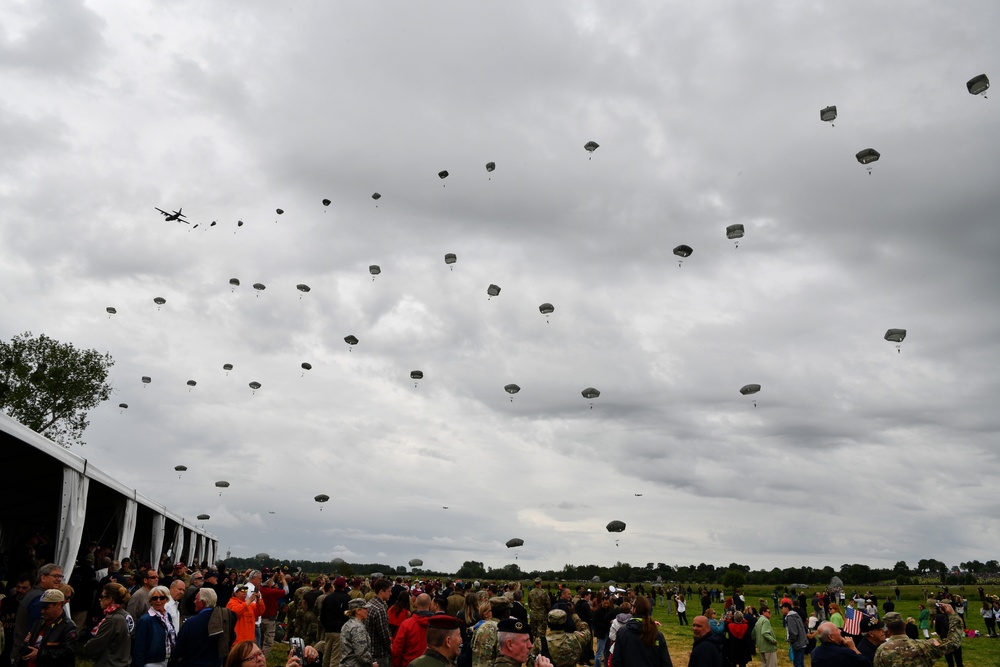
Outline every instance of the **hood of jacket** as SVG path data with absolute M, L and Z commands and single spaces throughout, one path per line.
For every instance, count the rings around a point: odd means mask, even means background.
M 628 621 L 632 618 L 631 614 L 625 613 L 623 612 L 616 615 L 615 619 L 619 624 L 623 626 L 628 623 Z
M 738 639 L 742 639 L 746 636 L 749 627 L 747 623 L 743 622 L 743 623 L 730 622 L 727 626 L 727 630 L 729 631 L 730 635 Z

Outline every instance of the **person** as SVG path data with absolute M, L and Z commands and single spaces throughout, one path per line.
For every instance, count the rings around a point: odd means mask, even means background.
M 614 617 L 609 628 L 608 639 L 605 646 L 605 652 L 606 664 L 610 665 L 611 661 L 610 659 L 614 644 L 616 640 L 618 630 L 625 626 L 631 618 L 632 612 L 632 604 L 624 600 L 618 607 L 618 612 Z
M 65 596 L 57 587 L 45 590 L 39 598 L 40 617 L 33 625 L 24 644 L 26 650 L 21 658 L 26 664 L 41 667 L 75 667 L 75 646 L 78 636 L 77 629 L 72 620 L 68 618 L 64 609 Z
M 594 614 L 593 632 L 597 640 L 597 647 L 593 667 L 602 667 L 605 663 L 606 646 L 608 639 L 611 624 L 615 616 L 615 611 L 611 604 L 610 597 L 604 596 L 600 596 L 600 603 Z
M 427 639 L 428 622 L 432 614 L 430 610 L 431 598 L 427 593 L 421 593 L 415 598 L 413 614 L 401 623 L 392 641 L 392 664 L 405 666 L 423 654 L 428 644 Z
M 44 591 L 55 588 L 62 582 L 63 576 L 62 568 L 54 563 L 49 563 L 38 568 L 35 585 L 24 595 L 16 613 L 13 635 L 13 643 L 11 652 L 12 662 L 16 661 L 21 662 L 19 658 L 26 634 L 30 629 L 41 617 L 41 604 L 40 599 Z
M 410 616 L 410 595 L 405 591 L 397 596 L 395 601 L 387 610 L 387 615 L 390 631 L 390 640 L 395 637 L 401 624 Z
M 860 630 L 863 638 L 856 645 L 861 654 L 867 658 L 869 666 L 873 664 L 876 651 L 878 647 L 886 640 L 884 624 L 881 620 L 864 617 L 860 623 Z
M 361 596 L 350 600 L 346 614 L 347 618 L 341 630 L 341 667 L 379 667 L 378 663 L 372 660 L 371 639 L 364 623 L 370 610 Z
M 831 622 L 822 622 L 817 629 L 818 646 L 811 652 L 811 666 L 816 667 L 849 667 L 853 665 L 864 667 L 869 664 L 867 658 L 861 654 L 850 637 L 843 635 L 838 627 Z
M 288 593 L 288 586 L 280 569 L 276 569 L 272 575 L 260 586 L 259 591 L 264 604 L 264 610 L 261 615 L 260 620 L 261 649 L 265 656 L 269 656 L 275 640 L 275 635 L 277 628 L 277 618 L 280 602 Z
M 495 663 L 496 667 L 522 667 L 530 654 L 532 645 L 530 625 L 519 619 L 511 617 L 498 622 L 498 634 L 499 654 Z M 537 656 L 534 663 L 534 667 L 553 667 L 551 662 L 546 656 Z
M 205 579 L 202 572 L 195 570 L 191 576 L 190 585 L 186 588 L 184 596 L 180 604 L 181 618 L 182 624 L 187 618 L 196 614 L 195 603 L 196 597 L 201 588 L 204 584 Z
M 92 659 L 95 667 L 129 667 L 131 663 L 131 644 L 135 631 L 135 622 L 125 609 L 130 595 L 120 583 L 106 583 L 103 588 L 99 597 L 99 603 L 103 615 L 99 623 L 91 632 L 91 637 L 82 647 L 83 656 Z
M 689 660 L 688 667 L 723 667 L 722 637 L 712 632 L 708 618 L 702 614 L 694 618 L 691 625 L 694 640 Z
M 324 632 L 323 638 L 325 643 L 323 654 L 323 667 L 338 667 L 341 659 L 341 632 L 346 619 L 350 598 L 347 592 L 347 582 L 345 577 L 339 575 L 333 582 L 333 592 L 327 595 L 324 599 L 320 609 L 320 623 Z
M 512 592 L 512 600 L 511 604 L 510 615 L 521 620 L 526 624 L 528 624 L 528 612 L 523 603 L 524 591 L 519 587 Z
M 386 602 L 391 594 L 391 582 L 387 579 L 381 578 L 374 583 L 372 588 L 374 595 L 367 603 L 369 609 L 365 624 L 372 641 L 371 645 L 373 661 L 379 663 L 380 667 L 391 667 L 391 641 Z
M 173 656 L 180 667 L 220 667 L 230 652 L 230 648 L 235 642 L 235 630 L 236 620 L 234 612 L 225 607 L 221 608 L 217 607 L 218 598 L 214 589 L 202 587 L 195 598 L 195 613 L 184 622 L 178 634 Z M 214 615 L 216 623 L 211 623 Z
M 579 594 L 579 599 L 575 602 L 574 607 L 575 612 L 580 619 L 585 623 L 593 635 L 593 618 L 594 614 L 591 602 L 591 591 L 580 587 Z M 590 664 L 595 660 L 593 642 L 589 641 L 583 644 L 583 652 L 579 662 L 582 664 Z
M 426 638 L 426 646 L 423 654 L 408 663 L 409 667 L 439 667 L 452 665 L 457 657 L 462 644 L 461 633 L 463 622 L 455 617 L 444 614 L 429 616 Z
M 539 576 L 534 579 L 534 586 L 528 595 L 529 621 L 530 619 L 532 637 L 536 638 L 544 635 L 546 626 L 546 618 L 550 605 L 549 596 L 542 587 L 542 580 Z
M 771 612 L 769 608 L 765 606 L 760 609 L 760 615 L 757 619 L 753 629 L 752 634 L 757 650 L 761 655 L 761 659 L 762 667 L 777 667 L 777 651 L 778 645 L 777 640 L 770 622 Z
M 132 655 L 132 667 L 152 666 L 157 667 L 166 667 L 176 641 L 176 633 L 165 610 L 166 603 L 170 596 L 169 590 L 165 587 L 157 585 L 148 591 L 147 601 L 150 608 L 136 620 L 135 640 Z
M 830 614 L 829 621 L 835 624 L 838 628 L 842 630 L 846 621 L 840 610 L 838 603 L 832 603 L 829 605 L 830 609 Z
M 548 612 L 547 619 L 548 628 L 545 636 L 534 639 L 532 654 L 536 656 L 543 655 L 549 658 L 555 667 L 572 667 L 578 664 L 583 652 L 584 644 L 591 641 L 591 635 L 589 627 L 574 612 L 569 622 L 567 612 L 561 608 L 553 608 Z M 572 632 L 566 630 L 568 623 L 572 623 L 574 628 Z
M 3 636 L 0 640 L 4 648 L 0 651 L 0 665 L 5 667 L 11 663 L 10 658 L 14 641 L 14 629 L 18 611 L 24 598 L 32 588 L 32 578 L 28 572 L 11 577 L 8 583 L 13 585 L 13 595 L 7 595 L 0 602 L 0 620 L 3 626 L 2 632 Z
M 982 602 L 982 607 L 980 612 L 985 624 L 987 636 L 993 637 L 997 636 L 997 624 L 992 605 L 989 601 L 984 599 Z
M 664 636 L 659 630 L 656 623 L 652 618 L 650 601 L 645 597 L 637 597 L 633 617 L 618 631 L 614 649 L 612 663 L 614 667 L 673 667 Z
M 235 628 L 236 642 L 251 640 L 256 641 L 256 620 L 262 613 L 264 609 L 264 604 L 260 597 L 260 593 L 255 591 L 250 597 L 248 586 L 244 584 L 240 584 L 235 587 L 233 595 L 227 604 L 227 608 L 234 612 L 237 618 Z
M 680 593 L 675 597 L 677 608 L 678 621 L 680 626 L 688 625 L 688 620 L 686 614 L 686 605 L 684 593 Z
M 170 620 L 175 632 L 179 631 L 181 623 L 181 613 L 180 604 L 187 586 L 185 582 L 182 578 L 176 578 L 169 584 L 169 591 L 170 597 L 165 606 L 165 612 Z
M 132 593 L 127 608 L 128 612 L 137 623 L 139 619 L 146 614 L 150 606 L 148 599 L 152 589 L 158 585 L 159 578 L 155 570 L 151 569 L 145 569 L 143 578 L 142 585 Z
M 473 667 L 492 667 L 498 654 L 497 631 L 498 621 L 509 617 L 509 602 L 503 596 L 494 596 L 488 600 L 490 615 L 489 619 L 480 609 L 480 615 L 483 620 L 478 625 L 473 634 L 471 650 Z
M 792 658 L 794 667 L 804 667 L 805 648 L 808 643 L 808 639 L 802 618 L 792 608 L 790 601 L 786 601 L 781 603 L 781 612 L 784 617 L 787 640 L 791 646 Z
M 905 634 L 906 625 L 898 612 L 891 612 L 883 619 L 889 636 L 885 643 L 877 648 L 873 667 L 930 667 L 936 659 L 961 645 L 963 634 L 961 620 L 950 605 L 942 603 L 938 612 L 948 616 L 948 635 L 943 639 L 936 639 L 932 641 L 923 641 L 912 639 Z
M 266 667 L 267 659 L 255 640 L 251 641 L 237 642 L 228 653 L 225 659 L 224 667 Z M 304 651 L 304 662 L 290 652 L 285 667 L 303 667 L 317 661 L 319 657 L 318 651 L 313 646 L 305 646 Z
M 723 643 L 724 655 L 731 666 L 744 667 L 750 662 L 752 655 L 749 627 L 742 612 L 736 610 L 729 620 L 725 622 L 725 637 Z
M 935 631 L 938 637 L 947 637 L 949 630 L 949 616 L 939 611 L 934 615 L 934 623 Z M 961 645 L 960 645 L 945 653 L 945 657 L 948 667 L 964 667 L 964 665 Z M 960 620 L 962 620 L 961 614 L 957 614 Z M 961 626 L 964 631 L 964 622 Z
M 919 635 L 919 630 L 915 620 L 913 617 L 907 617 L 906 623 L 904 627 L 904 631 L 907 637 L 914 640 L 918 639 Z

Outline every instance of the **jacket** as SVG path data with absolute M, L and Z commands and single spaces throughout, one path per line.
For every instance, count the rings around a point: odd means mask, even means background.
M 613 667 L 672 667 L 672 662 L 662 633 L 657 633 L 657 640 L 655 646 L 649 646 L 644 643 L 641 636 L 642 624 L 642 618 L 632 618 L 617 633 L 612 661 Z
M 28 643 L 24 646 L 33 647 L 38 643 L 38 651 L 35 663 L 37 667 L 73 667 L 75 663 L 75 643 L 77 639 L 77 627 L 72 621 L 61 616 L 50 624 L 43 619 L 37 620 L 32 627 Z
M 705 636 L 695 640 L 692 649 L 689 660 L 688 667 L 723 667 L 722 642 L 722 636 L 710 633 Z
M 432 613 L 423 611 L 416 613 L 401 623 L 392 643 L 392 665 L 406 667 L 409 663 L 422 655 L 427 647 L 426 638 L 429 618 Z
M 135 622 L 123 607 L 118 607 L 112 613 L 105 615 L 96 629 L 94 636 L 82 646 L 82 654 L 86 657 L 93 659 L 95 667 L 128 667 L 131 663 L 131 640 L 135 633 Z
M 265 606 L 263 600 L 259 600 L 253 603 L 248 603 L 241 600 L 234 595 L 227 604 L 227 608 L 235 613 L 237 617 L 237 621 L 235 625 L 236 643 L 243 641 L 254 641 L 256 637 L 256 620 L 263 612 Z
M 166 630 L 159 617 L 145 613 L 138 620 L 136 624 L 135 639 L 132 654 L 132 667 L 142 667 L 147 664 L 162 662 L 168 659 L 166 648 Z

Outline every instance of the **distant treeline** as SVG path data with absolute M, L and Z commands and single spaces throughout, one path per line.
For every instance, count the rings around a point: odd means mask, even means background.
M 683 566 L 651 562 L 639 567 L 620 562 L 612 566 L 566 564 L 561 570 L 522 571 L 516 562 L 499 568 L 485 566 L 481 561 L 466 561 L 457 572 L 443 572 L 428 568 L 411 568 L 401 565 L 348 563 L 340 559 L 329 561 L 283 560 L 259 555 L 248 558 L 230 557 L 225 562 L 228 567 L 240 570 L 249 568 L 278 567 L 294 572 L 338 574 L 346 576 L 369 576 L 378 572 L 390 577 L 400 575 L 447 579 L 451 578 L 514 581 L 539 577 L 547 581 L 587 581 L 597 577 L 601 582 L 612 581 L 621 583 L 662 581 L 690 584 L 720 583 L 729 587 L 747 585 L 785 585 L 791 583 L 826 585 L 836 576 L 847 585 L 940 583 L 950 585 L 973 584 L 1000 580 L 1000 564 L 997 560 L 964 562 L 950 567 L 935 559 L 921 559 L 913 569 L 904 561 L 897 562 L 893 568 L 875 568 L 862 564 L 844 564 L 838 569 L 828 566 L 821 568 L 805 567 L 761 569 L 753 570 L 748 566 L 736 563 L 721 567 L 705 563 Z

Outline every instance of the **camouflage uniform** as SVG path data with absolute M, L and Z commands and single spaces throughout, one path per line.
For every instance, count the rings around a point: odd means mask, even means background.
M 301 586 L 295 590 L 292 608 L 295 611 L 289 613 L 289 637 L 296 636 L 302 636 L 305 630 L 304 623 L 304 617 L 305 611 L 302 606 L 302 599 L 305 593 L 311 589 L 307 586 Z
M 555 667 L 574 667 L 580 660 L 584 646 L 592 641 L 592 636 L 588 625 L 574 613 L 570 620 L 576 629 L 573 633 L 560 629 L 554 629 L 553 626 L 564 627 L 567 623 L 567 613 L 561 609 L 553 609 L 548 613 L 547 618 L 549 626 L 545 636 L 549 657 Z M 527 663 L 529 667 L 534 665 L 535 658 L 543 653 L 542 639 L 540 637 L 535 640 Z
M 875 651 L 874 667 L 930 667 L 939 658 L 961 646 L 963 634 L 961 616 L 952 613 L 949 617 L 949 633 L 943 641 L 913 640 L 904 635 L 893 635 Z M 899 612 L 889 612 L 884 619 L 887 624 L 893 620 L 902 620 Z
M 532 637 L 537 638 L 544 635 L 546 627 L 546 618 L 549 608 L 549 596 L 545 590 L 537 586 L 529 591 L 528 598 L 529 616 Z
M 498 619 L 492 618 L 483 622 L 475 632 L 472 639 L 472 667 L 493 667 L 499 653 L 498 629 L 497 631 Z

